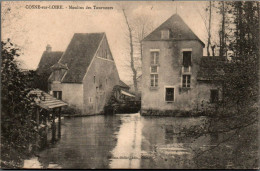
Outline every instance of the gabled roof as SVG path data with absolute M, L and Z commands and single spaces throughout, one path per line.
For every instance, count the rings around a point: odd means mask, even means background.
M 44 51 L 42 55 L 41 59 L 38 65 L 37 72 L 40 74 L 44 72 L 46 72 L 50 74 L 51 72 L 50 68 L 56 63 L 58 62 L 58 61 L 61 57 L 63 53 L 64 52 L 56 51 L 52 51 L 50 52 Z
M 145 41 L 149 41 L 162 40 L 161 37 L 161 31 L 164 30 L 170 30 L 170 39 L 168 40 L 198 40 L 204 47 L 205 45 L 194 33 L 189 27 L 182 19 L 178 14 L 174 14 L 151 33 L 142 40 Z
M 199 69 L 197 77 L 197 80 L 202 81 L 212 81 L 221 80 L 223 75 L 225 74 L 224 67 L 225 69 L 225 61 L 223 58 L 216 56 L 215 57 L 209 56 L 205 56 L 201 58 Z
M 64 64 L 62 65 L 67 65 L 68 69 L 62 81 L 62 82 L 69 83 L 82 83 L 83 78 L 86 73 L 87 69 L 96 53 L 101 42 L 103 37 L 105 36 L 105 33 L 75 33 L 71 41 L 66 50 L 59 61 L 59 63 Z

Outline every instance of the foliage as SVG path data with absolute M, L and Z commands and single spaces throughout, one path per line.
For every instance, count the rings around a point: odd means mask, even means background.
M 233 63 L 226 65 L 225 69 L 224 84 L 225 91 L 225 95 L 227 102 L 235 102 L 238 108 L 243 109 L 241 108 L 249 107 L 256 103 L 258 99 L 258 81 L 259 59 L 259 2 L 234 2 L 230 4 L 230 7 L 233 12 L 233 22 L 235 29 L 229 36 L 231 40 L 228 48 L 234 52 Z
M 77 106 L 72 105 L 70 106 L 64 106 L 62 110 L 62 113 L 65 114 L 73 115 L 77 115 L 81 114 L 81 110 L 76 107 Z
M 220 12 L 221 17 L 226 17 L 224 27 L 226 28 L 221 27 L 221 31 L 225 30 L 224 41 L 220 42 L 223 51 L 229 50 L 233 52 L 232 61 L 226 63 L 223 68 L 224 70 L 224 74 L 220 76 L 219 80 L 222 80 L 223 100 L 217 107 L 213 117 L 207 118 L 203 124 L 187 128 L 183 128 L 181 132 L 185 137 L 192 137 L 196 140 L 204 136 L 210 136 L 214 135 L 218 137 L 213 142 L 214 146 L 213 147 L 197 149 L 194 159 L 197 163 L 197 168 L 254 168 L 258 167 L 258 139 L 257 134 L 258 116 L 259 118 L 258 109 L 259 101 L 258 97 L 259 91 L 258 83 L 259 79 L 258 75 L 259 69 L 259 2 L 248 1 L 246 2 L 237 1 L 233 2 L 224 2 L 226 10 Z M 219 3 L 223 5 L 223 1 Z M 223 13 L 228 13 L 224 15 Z
M 9 40 L 6 42 L 1 41 L 1 47 L 2 49 L 1 54 L 2 58 L 1 69 L 1 80 L 2 84 L 1 89 L 1 101 L 2 105 L 1 114 L 1 156 L 1 161 L 2 167 L 11 168 L 18 167 L 23 158 L 25 158 L 30 152 L 31 144 L 34 140 L 36 133 L 36 124 L 34 120 L 34 105 L 33 101 L 34 97 L 28 94 L 31 89 L 30 88 L 33 76 L 33 72 L 22 72 L 18 67 L 16 58 L 19 57 L 19 50 Z

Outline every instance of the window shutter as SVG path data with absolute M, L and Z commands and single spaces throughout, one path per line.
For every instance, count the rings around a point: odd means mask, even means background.
M 187 87 L 190 87 L 190 82 L 191 76 L 189 75 L 187 75 Z
M 186 87 L 186 75 L 183 75 L 183 78 L 182 83 L 183 87 Z

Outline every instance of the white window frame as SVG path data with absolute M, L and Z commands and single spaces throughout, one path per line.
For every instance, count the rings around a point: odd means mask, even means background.
M 159 72 L 159 66 L 157 65 L 154 65 L 150 66 L 150 73 L 153 74 L 158 74 Z M 157 72 L 152 72 L 152 67 L 157 67 Z
M 151 53 L 153 52 L 157 52 L 159 53 L 158 56 L 158 62 L 156 65 L 156 58 L 154 58 L 153 65 L 151 61 L 150 62 L 150 66 L 151 64 L 150 69 L 150 87 L 155 88 L 157 88 L 159 84 L 159 73 L 158 75 L 159 69 L 159 59 L 160 53 L 160 49 L 150 49 L 150 61 L 151 59 Z M 157 68 L 157 72 L 152 72 L 152 66 L 156 66 Z M 157 75 L 157 85 L 155 84 L 156 82 L 155 76 L 152 78 L 151 79 L 151 75 Z M 152 87 L 151 82 L 153 80 L 154 85 Z
M 185 71 L 184 67 L 185 68 L 186 67 L 182 66 L 182 73 L 192 73 L 191 72 L 191 66 L 188 67 L 188 71 L 186 72 Z
M 150 87 L 154 88 L 158 87 L 159 81 L 159 74 L 157 73 L 151 73 L 150 76 Z M 156 80 L 155 76 L 152 78 L 151 79 L 151 75 L 158 75 L 157 79 L 157 87 L 155 83 L 156 83 L 156 81 L 154 80 Z M 154 83 L 153 87 L 151 84 L 151 80 L 153 80 Z
M 176 90 L 175 86 L 164 86 L 164 101 L 166 102 L 170 102 L 168 103 L 173 102 L 177 101 L 175 99 L 175 90 Z M 174 92 L 173 97 L 173 101 L 166 101 L 166 89 L 169 88 L 173 88 L 174 89 L 173 94 Z
M 184 52 L 187 51 L 191 51 L 192 53 L 192 48 L 184 48 L 180 51 Z
M 154 55 L 153 58 L 153 64 L 152 61 L 150 61 L 151 65 L 159 65 L 159 61 L 160 51 L 157 49 L 151 49 L 150 52 L 150 60 L 152 60 L 151 56 L 152 58 L 152 53 L 157 52 L 158 54 L 157 59 L 158 57 L 158 63 L 156 63 L 156 59 Z
M 191 79 L 191 74 L 182 74 L 181 81 L 181 86 L 182 88 L 191 88 L 191 81 L 192 77 Z M 185 75 L 189 75 L 190 77 L 190 87 L 187 87 L 187 78 L 186 80 L 186 84 L 185 82 L 186 86 L 184 87 L 183 84 L 183 76 Z
M 160 52 L 160 49 L 150 49 L 150 52 Z

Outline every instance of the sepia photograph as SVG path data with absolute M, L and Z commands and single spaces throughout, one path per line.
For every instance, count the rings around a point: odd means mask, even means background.
M 1 1 L 1 146 L 0 165 L 1 169 L 260 169 L 259 152 L 259 69 L 260 1 Z

